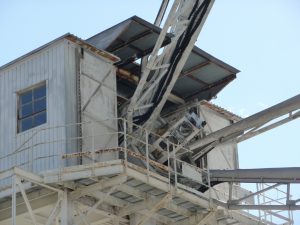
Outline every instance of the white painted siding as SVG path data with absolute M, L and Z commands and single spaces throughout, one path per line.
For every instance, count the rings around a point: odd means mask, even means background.
M 74 159 L 67 162 L 61 160 L 62 154 L 80 151 L 77 137 L 78 135 L 79 125 L 73 125 L 78 122 L 78 110 L 77 99 L 79 88 L 77 82 L 80 68 L 79 61 L 79 57 L 80 47 L 76 44 L 65 39 L 60 39 L 49 46 L 23 58 L 0 70 L 0 172 L 2 172 L 16 166 L 36 173 L 66 165 L 77 163 L 80 161 Z M 100 80 L 110 71 L 108 76 L 105 80 L 106 86 L 101 87 L 100 92 L 95 96 L 98 100 L 93 100 L 82 117 L 84 121 L 91 120 L 86 117 L 87 113 L 95 117 L 93 120 L 102 120 L 107 118 L 116 117 L 117 113 L 116 106 L 116 90 L 115 69 L 111 62 L 95 56 L 85 51 L 85 56 L 82 60 L 81 64 L 83 71 Z M 23 90 L 31 87 L 42 82 L 46 82 L 47 92 L 47 123 L 21 133 L 17 133 L 17 109 L 18 93 Z M 107 143 L 100 139 L 97 141 L 108 146 L 117 144 L 117 138 L 115 137 Z M 0 189 L 6 186 L 10 185 L 10 179 L 0 181 Z M 83 85 L 81 91 L 84 97 L 88 97 L 84 94 L 89 92 L 89 86 Z M 112 126 L 114 130 L 118 129 L 116 123 L 109 122 L 108 126 Z
M 46 48 L 15 63 L 0 71 L 0 92 L 1 96 L 0 103 L 0 131 L 1 135 L 0 144 L 0 171 L 6 170 L 15 166 L 17 166 L 34 172 L 38 172 L 49 169 L 57 168 L 60 162 L 59 160 L 60 156 L 65 150 L 66 131 L 64 127 L 58 127 L 55 129 L 46 129 L 49 127 L 59 126 L 66 123 L 67 119 L 67 111 L 70 111 L 68 100 L 71 93 L 66 93 L 66 91 L 72 92 L 70 86 L 74 84 L 66 79 L 68 78 L 75 79 L 65 75 L 65 41 L 61 40 Z M 47 123 L 29 130 L 17 134 L 17 108 L 18 92 L 44 81 L 46 81 L 47 91 Z M 48 144 L 52 140 L 61 140 L 59 142 Z M 1 181 L 2 184 L 8 184 L 7 181 Z M 23 164 L 29 160 L 34 162 Z M 74 97 L 74 90 L 72 94 Z
M 208 153 L 207 157 L 208 169 L 238 169 L 238 163 L 237 144 L 234 142 L 230 142 L 218 146 Z M 230 120 L 226 118 L 217 112 L 212 110 L 205 106 L 201 106 L 201 116 L 205 119 L 207 123 L 207 128 L 206 126 L 207 131 L 212 132 L 219 130 L 231 124 Z M 226 183 L 222 183 L 215 186 L 211 194 L 215 198 L 220 199 L 224 201 L 228 201 L 229 185 Z M 237 185 L 233 185 L 233 197 L 239 198 L 248 194 L 250 192 Z M 247 201 L 251 204 L 253 203 L 253 198 L 249 198 Z
M 117 129 L 118 131 L 116 116 L 117 118 L 117 104 L 115 68 L 110 63 L 95 56 L 85 51 L 83 58 L 81 60 L 80 88 L 81 94 L 82 122 L 86 123 L 82 127 L 82 134 L 84 138 L 82 144 L 82 151 L 90 151 L 111 148 L 116 148 L 118 145 L 118 140 Z M 101 153 L 97 159 L 99 161 L 104 161 L 116 159 L 118 153 Z M 89 162 L 89 159 L 85 158 L 83 162 Z
M 212 151 L 208 153 L 207 158 L 209 169 L 235 169 L 237 165 L 236 158 L 237 143 L 227 143 L 216 147 Z M 209 132 L 213 132 L 223 128 L 229 125 L 230 125 L 230 121 L 218 113 L 210 109 L 205 106 L 201 106 L 201 111 L 202 115 L 201 116 L 205 119 L 207 123 L 207 127 L 206 128 Z

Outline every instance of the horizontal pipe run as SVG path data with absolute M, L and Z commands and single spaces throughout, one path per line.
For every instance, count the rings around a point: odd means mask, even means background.
M 287 210 L 291 210 L 295 211 L 296 210 L 300 210 L 300 205 L 240 205 L 228 204 L 223 202 L 217 201 L 215 201 L 216 204 L 222 207 L 226 208 L 230 210 L 282 210 L 286 211 Z
M 193 143 L 189 146 L 190 150 L 198 150 L 202 147 L 215 141 L 218 141 L 227 137 L 233 134 L 237 134 L 245 131 L 252 128 L 259 126 L 279 117 L 291 112 L 296 111 L 294 110 L 300 109 L 300 95 L 297 95 L 289 99 L 271 107 L 259 112 L 240 121 L 210 134 L 203 138 Z
M 247 169 L 225 170 L 210 170 L 210 178 L 211 182 L 230 182 L 253 183 L 300 183 L 300 167 L 292 167 L 288 168 L 273 168 L 251 169 Z

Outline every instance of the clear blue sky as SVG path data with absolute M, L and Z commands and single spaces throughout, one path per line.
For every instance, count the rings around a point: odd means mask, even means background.
M 241 70 L 236 80 L 224 89 L 218 96 L 216 103 L 242 116 L 247 116 L 300 93 L 300 0 L 246 0 L 242 1 L 232 0 L 217 0 L 198 39 L 197 45 L 202 49 Z M 76 1 L 66 0 L 35 1 L 31 0 L 23 1 L 10 0 L 0 2 L 0 66 L 48 42 L 65 33 L 70 32 L 84 39 L 93 35 L 133 15 L 137 15 L 153 23 L 161 1 L 157 0 L 144 1 L 138 0 L 116 1 L 100 1 L 80 0 Z M 300 150 L 299 143 L 300 119 L 245 142 L 239 145 L 240 167 L 243 168 L 300 166 Z M 297 219 L 295 224 L 300 224 L 300 218 L 299 213 L 295 213 Z M 300 191 L 297 191 L 299 197 Z

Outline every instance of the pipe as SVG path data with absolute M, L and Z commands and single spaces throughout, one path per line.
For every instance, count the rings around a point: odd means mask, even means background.
M 254 127 L 259 126 L 268 122 L 274 119 L 284 115 L 295 110 L 300 109 L 300 95 L 297 95 L 285 101 L 266 109 L 235 123 L 234 124 L 221 129 L 208 135 L 202 139 L 190 144 L 189 147 L 190 150 L 195 150 L 200 148 L 215 141 L 218 141 L 229 136 L 233 134 L 239 134 L 242 132 Z
M 286 168 L 271 168 L 249 169 L 223 170 L 210 170 L 210 178 L 211 182 L 230 182 L 253 183 L 300 183 L 300 167 L 288 167 Z

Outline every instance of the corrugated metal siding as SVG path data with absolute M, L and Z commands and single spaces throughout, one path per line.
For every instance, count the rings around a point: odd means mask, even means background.
M 114 120 L 117 116 L 116 75 L 115 77 L 116 72 L 114 67 L 109 63 L 85 51 L 84 56 L 81 62 L 80 88 L 81 94 L 81 101 L 82 107 L 87 106 L 82 111 L 82 122 L 86 122 L 82 127 L 82 133 L 83 137 L 91 137 L 82 139 L 82 151 L 90 151 L 111 148 L 116 148 L 118 145 L 118 137 L 117 133 L 118 129 L 117 124 L 117 120 Z M 117 158 L 117 152 L 112 152 L 110 153 L 102 153 L 95 159 L 102 161 L 112 160 Z M 84 158 L 82 163 L 86 163 L 90 162 L 90 158 Z
M 78 76 L 76 69 L 76 57 L 79 57 L 79 55 L 76 56 L 76 51 L 78 52 L 80 50 L 77 45 L 65 40 L 64 50 L 65 52 L 64 63 L 65 67 L 64 67 L 66 83 L 65 86 L 65 108 L 66 106 L 65 124 L 73 124 L 80 121 L 77 120 L 77 96 L 76 94 L 78 90 L 76 90 L 76 76 Z M 80 140 L 75 138 L 78 136 L 77 132 L 80 127 L 78 125 L 66 126 L 66 136 L 73 141 L 66 142 L 66 153 L 72 153 L 78 151 L 78 142 Z M 78 159 L 68 160 L 68 164 L 72 164 L 77 163 Z
M 19 166 L 28 169 L 32 168 L 33 172 L 37 172 L 58 167 L 60 154 L 66 150 L 66 144 L 62 141 L 66 139 L 66 130 L 63 126 L 53 130 L 47 130 L 46 127 L 52 127 L 64 124 L 67 122 L 75 122 L 74 116 L 67 114 L 74 107 L 76 110 L 75 93 L 75 74 L 71 76 L 75 69 L 74 54 L 74 49 L 66 45 L 66 41 L 62 40 L 39 52 L 24 59 L 12 65 L 0 72 L 0 135 L 0 171 L 8 169 L 14 166 Z M 47 123 L 40 126 L 18 134 L 17 131 L 17 93 L 20 91 L 30 87 L 46 80 L 47 88 Z M 37 145 L 9 157 L 16 149 L 20 148 L 24 149 L 28 145 Z M 31 165 L 21 165 L 30 158 L 38 159 Z M 63 140 L 50 145 L 45 142 L 57 139 Z M 9 185 L 9 181 L 0 181 L 0 187 L 4 185 Z M 66 68 L 64 62 L 67 61 Z M 36 135 L 33 134 L 39 130 Z M 48 158 L 50 156 L 54 157 Z

